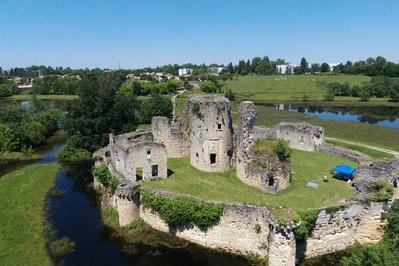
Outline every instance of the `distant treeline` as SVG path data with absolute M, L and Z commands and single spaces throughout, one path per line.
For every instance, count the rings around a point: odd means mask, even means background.
M 312 74 L 317 73 L 326 73 L 330 72 L 334 73 L 353 74 L 362 74 L 370 76 L 378 76 L 399 77 L 399 64 L 387 61 L 384 57 L 379 56 L 375 58 L 369 58 L 365 60 L 361 60 L 356 62 L 347 61 L 346 63 L 341 63 L 335 66 L 330 66 L 327 62 L 310 64 L 305 58 L 302 58 L 299 65 L 293 67 L 292 72 L 295 74 L 303 74 L 308 73 Z M 235 74 L 242 75 L 255 74 L 266 75 L 279 74 L 276 66 L 279 65 L 286 64 L 285 60 L 281 59 L 277 59 L 276 61 L 272 61 L 267 57 L 255 57 L 251 60 L 240 60 L 237 65 L 233 65 L 233 63 L 229 63 L 223 72 L 233 75 Z
M 373 77 L 370 82 L 362 86 L 355 85 L 351 86 L 348 82 L 342 84 L 337 82 L 332 83 L 328 84 L 328 92 L 325 99 L 328 101 L 333 101 L 335 96 L 347 96 L 360 97 L 362 101 L 368 101 L 372 97 L 382 98 L 385 97 L 390 97 L 392 102 L 399 102 L 399 79 L 390 79 L 386 77 Z

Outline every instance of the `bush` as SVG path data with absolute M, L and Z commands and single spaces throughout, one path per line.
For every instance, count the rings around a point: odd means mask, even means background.
M 276 145 L 273 150 L 275 154 L 276 154 L 280 161 L 287 161 L 291 156 L 292 151 L 289 147 L 287 142 L 283 140 L 279 139 L 276 144 Z
M 22 125 L 24 134 L 32 145 L 36 146 L 44 143 L 46 139 L 47 132 L 45 128 L 41 123 L 34 121 L 30 122 L 26 122 L 23 126 Z
M 235 99 L 235 95 L 231 90 L 231 89 L 227 90 L 225 93 L 225 97 L 229 99 L 230 101 L 234 101 Z
M 200 85 L 201 90 L 207 93 L 215 93 L 217 92 L 217 88 L 216 84 L 212 81 L 204 80 L 206 81 L 201 82 Z
M 306 211 L 302 211 L 298 213 L 297 217 L 295 217 L 294 221 L 298 223 L 300 221 L 300 225 L 293 230 L 296 239 L 300 242 L 304 242 L 311 234 L 315 226 L 316 222 L 319 212 L 319 210 L 310 210 Z
M 74 251 L 75 243 L 72 241 L 67 237 L 63 237 L 63 238 L 56 240 L 50 242 L 48 246 L 49 252 L 52 257 L 56 258 L 62 256 L 64 256 Z
M 392 198 L 394 191 L 392 187 L 386 182 L 384 181 L 380 181 L 375 184 L 374 188 L 376 192 L 374 194 L 373 200 L 378 202 L 382 202 L 390 200 Z
M 93 175 L 96 176 L 99 182 L 106 187 L 111 189 L 112 192 L 115 192 L 119 183 L 118 179 L 111 174 L 106 164 L 99 164 L 101 165 L 95 167 L 93 170 Z
M 224 205 L 220 204 L 208 203 L 198 201 L 187 197 L 171 198 L 161 196 L 157 196 L 147 192 L 141 192 L 142 197 L 141 200 L 145 208 L 149 208 L 157 212 L 164 221 L 172 228 L 194 224 L 198 226 L 202 230 L 204 230 L 219 220 L 224 210 Z
M 75 137 L 71 137 L 68 141 L 67 143 L 56 155 L 60 160 L 69 161 L 75 161 L 86 160 L 90 159 L 92 155 L 91 152 L 81 148 L 77 148 L 76 144 L 75 143 Z

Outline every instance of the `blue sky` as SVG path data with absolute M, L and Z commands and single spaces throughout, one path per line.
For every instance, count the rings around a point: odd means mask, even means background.
M 0 65 L 4 68 L 37 64 L 56 66 L 117 68 L 119 64 L 124 68 L 134 68 L 172 63 L 216 63 L 225 64 L 231 61 L 236 63 L 239 59 L 268 55 L 271 59 L 282 58 L 297 64 L 303 55 L 311 62 L 335 62 L 364 59 L 368 57 L 382 55 L 395 62 L 399 62 L 399 0 L 285 0 L 281 1 L 191 0 L 180 1 L 164 0 L 160 1 L 148 0 L 139 1 L 127 0 L 34 0 L 0 0 Z

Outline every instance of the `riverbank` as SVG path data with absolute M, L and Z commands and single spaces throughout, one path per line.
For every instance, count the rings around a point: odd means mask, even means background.
M 23 161 L 38 160 L 42 158 L 53 146 L 54 145 L 58 143 L 62 143 L 65 140 L 66 134 L 64 130 L 58 130 L 51 136 L 46 140 L 46 143 L 41 146 L 38 147 L 34 150 L 32 150 L 24 152 L 8 152 L 0 153 L 0 165 L 2 161 L 9 161 L 16 160 Z
M 0 265 L 52 265 L 46 249 L 46 235 L 48 228 L 46 217 L 45 201 L 47 193 L 54 184 L 56 174 L 60 167 L 57 163 L 49 164 L 34 164 L 9 173 L 0 178 L 0 249 Z

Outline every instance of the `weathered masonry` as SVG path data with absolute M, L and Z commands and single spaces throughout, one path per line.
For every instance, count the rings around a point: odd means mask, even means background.
M 106 163 L 113 174 L 120 176 L 134 184 L 138 184 L 145 181 L 167 177 L 167 156 L 165 147 L 163 144 L 152 141 L 151 133 L 134 132 L 116 136 L 112 134 L 109 135 L 109 145 L 104 148 L 95 154 L 103 153 L 101 160 Z
M 255 186 L 267 192 L 275 193 L 282 189 L 288 187 L 290 183 L 291 171 L 289 162 L 280 162 L 276 156 L 268 156 L 264 155 L 260 156 L 251 153 L 251 147 L 254 143 L 255 136 L 254 138 L 255 131 L 254 126 L 256 118 L 256 109 L 253 102 L 245 101 L 239 105 L 239 114 L 238 127 L 236 137 L 237 141 L 236 156 L 236 171 L 238 178 L 248 185 Z
M 193 166 L 201 170 L 209 172 L 222 172 L 230 169 L 232 165 L 233 147 L 232 137 L 233 135 L 230 111 L 230 102 L 224 97 L 195 96 L 190 98 L 186 103 L 184 111 L 190 122 L 190 161 Z
M 301 150 L 308 151 L 317 151 L 324 142 L 324 129 L 321 127 L 313 126 L 306 123 L 289 123 L 281 122 L 277 127 L 276 131 L 277 137 L 285 140 L 289 142 L 290 147 Z

